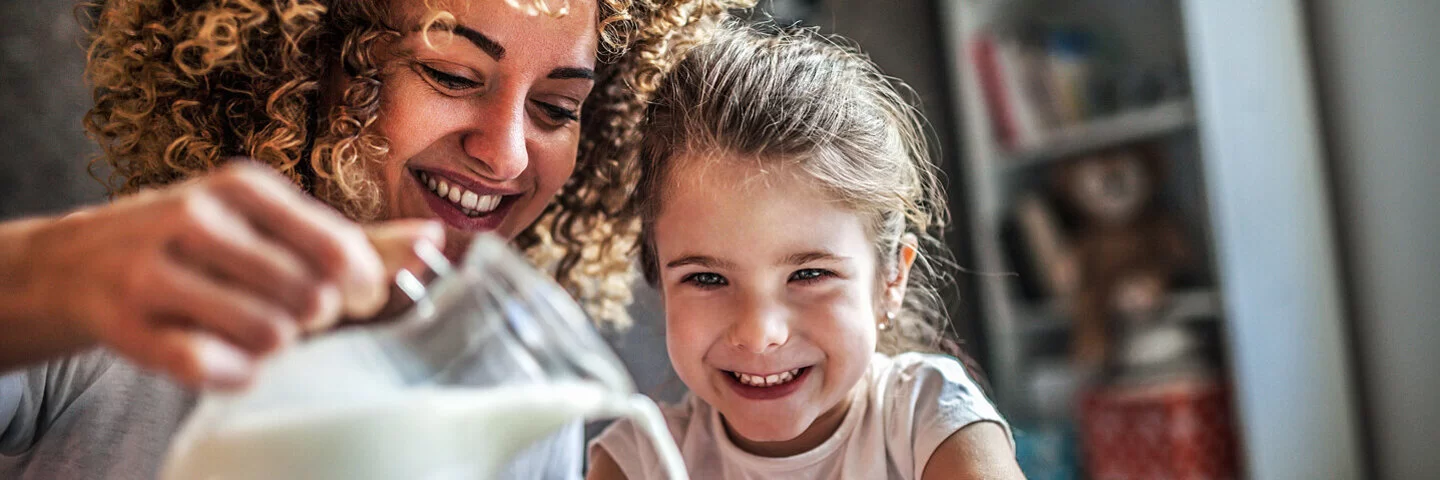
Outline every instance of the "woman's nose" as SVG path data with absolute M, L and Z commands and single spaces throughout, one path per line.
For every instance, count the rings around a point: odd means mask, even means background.
M 779 348 L 788 342 L 790 331 L 790 316 L 785 309 L 771 305 L 757 305 L 753 308 L 749 308 L 736 319 L 728 334 L 730 343 L 737 348 L 753 353 L 760 354 L 768 353 Z
M 462 147 L 467 155 L 478 162 L 479 171 L 490 180 L 506 181 L 518 178 L 528 167 L 528 155 L 525 136 L 525 105 L 523 97 L 509 100 L 493 102 L 490 107 L 483 110 L 478 116 L 462 138 Z

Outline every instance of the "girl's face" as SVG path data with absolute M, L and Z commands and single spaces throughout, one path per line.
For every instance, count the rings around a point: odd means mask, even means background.
M 447 255 L 458 259 L 476 232 L 492 231 L 511 239 L 534 222 L 574 170 L 580 136 L 579 112 L 594 83 L 597 46 L 595 1 L 572 1 L 569 14 L 560 18 L 529 14 L 500 0 L 442 3 L 438 5 L 455 16 L 457 26 L 452 37 L 440 29 L 431 30 L 431 48 L 420 31 L 408 31 L 393 47 L 383 69 L 381 106 L 373 128 L 390 141 L 387 161 L 366 166 L 382 186 L 383 197 L 382 218 L 439 218 L 447 227 Z M 416 27 L 429 11 L 423 0 L 392 2 L 403 25 Z
M 676 371 L 692 392 L 720 411 L 738 445 L 761 455 L 788 455 L 808 450 L 832 434 L 847 410 L 852 390 L 866 373 L 876 342 L 876 322 L 884 313 L 881 300 L 903 287 L 903 273 L 892 283 L 881 278 L 873 243 L 860 216 L 835 202 L 812 181 L 784 168 L 762 170 L 753 159 L 680 156 L 669 178 L 661 211 L 654 224 L 654 238 L 666 314 L 668 351 Z

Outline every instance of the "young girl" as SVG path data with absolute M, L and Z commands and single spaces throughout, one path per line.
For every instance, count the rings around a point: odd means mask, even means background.
M 1021 478 L 1007 424 L 955 358 L 913 351 L 937 346 L 941 337 L 930 323 L 943 321 L 931 280 L 946 251 L 931 233 L 942 225 L 945 208 L 923 141 L 918 114 L 863 55 L 809 31 L 772 34 L 730 24 L 677 65 L 657 91 L 649 111 L 641 155 L 642 266 L 648 280 L 663 292 L 669 357 L 691 394 L 663 412 L 692 477 L 709 479 L 812 478 L 898 479 Z M 652 447 L 633 424 L 621 420 L 602 433 L 591 446 L 591 479 L 665 478 Z

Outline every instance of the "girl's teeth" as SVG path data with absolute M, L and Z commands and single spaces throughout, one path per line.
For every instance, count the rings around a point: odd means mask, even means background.
M 446 197 L 450 189 L 449 184 L 443 181 L 438 181 L 438 188 L 435 188 L 436 192 L 442 197 Z
M 465 208 L 470 209 L 477 209 L 479 198 L 474 192 L 466 191 L 462 195 L 460 204 Z
M 457 187 L 451 189 L 448 195 L 448 199 L 453 203 L 460 204 L 462 197 L 462 189 Z
M 793 380 L 798 374 L 800 369 L 797 369 L 789 371 L 765 376 L 752 375 L 743 373 L 731 372 L 741 383 L 751 386 L 758 387 L 771 387 L 787 383 Z

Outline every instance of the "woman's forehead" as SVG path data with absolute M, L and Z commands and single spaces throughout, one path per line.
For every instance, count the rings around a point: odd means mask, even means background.
M 551 35 L 576 38 L 595 35 L 598 4 L 593 0 L 564 1 L 560 0 L 390 0 L 388 12 L 405 29 L 415 29 L 435 19 L 448 17 L 458 23 L 472 27 L 482 27 L 496 31 L 496 36 L 505 33 L 565 33 L 569 35 Z M 551 5 L 544 10 L 535 7 L 540 4 Z
M 567 64 L 592 68 L 598 45 L 598 35 L 596 29 L 596 4 L 592 1 L 571 1 L 564 15 L 548 15 L 535 12 L 528 1 L 519 0 L 517 6 L 506 0 L 448 1 L 418 0 L 395 0 L 394 14 L 406 35 L 420 36 L 422 28 L 430 27 L 431 41 L 451 41 L 445 30 L 455 33 L 453 40 L 461 45 L 472 45 L 496 61 L 517 60 L 528 63 Z

